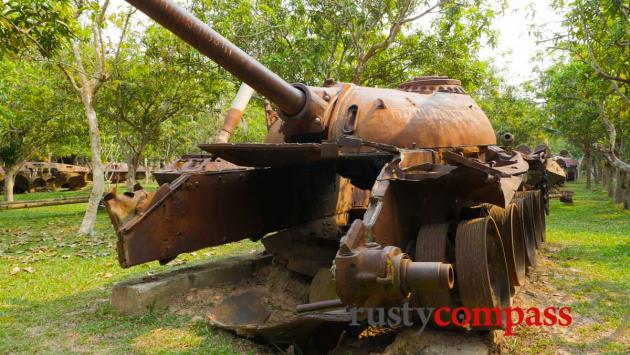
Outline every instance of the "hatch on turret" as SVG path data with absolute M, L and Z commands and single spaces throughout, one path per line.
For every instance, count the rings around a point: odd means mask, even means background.
M 425 76 L 423 77 L 416 77 L 409 81 L 402 83 L 399 87 L 400 90 L 408 92 L 414 92 L 424 94 L 430 94 L 434 92 L 441 92 L 462 94 L 466 94 L 466 93 L 461 86 L 461 80 L 451 79 L 445 76 Z

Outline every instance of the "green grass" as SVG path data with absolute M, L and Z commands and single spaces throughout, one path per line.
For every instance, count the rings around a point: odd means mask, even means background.
M 80 237 L 75 233 L 82 218 L 85 204 L 75 204 L 22 210 L 0 211 L 0 353 L 31 353 L 36 352 L 55 353 L 98 352 L 108 353 L 153 352 L 224 353 L 245 352 L 256 348 L 254 344 L 210 329 L 204 323 L 192 322 L 190 317 L 177 316 L 160 311 L 141 317 L 124 316 L 114 311 L 108 302 L 113 283 L 152 272 L 171 270 L 178 266 L 161 266 L 156 262 L 124 270 L 118 266 L 115 250 L 115 236 L 105 211 L 99 212 L 94 238 Z M 187 265 L 217 259 L 261 248 L 260 244 L 244 241 L 219 247 L 206 249 L 178 257 Z M 60 197 L 68 192 L 19 195 L 18 199 Z M 15 267 L 21 268 L 19 272 L 10 275 Z
M 0 353 L 66 353 L 73 352 L 126 353 L 226 353 L 260 352 L 262 348 L 250 342 L 207 327 L 203 322 L 162 311 L 139 317 L 121 315 L 112 309 L 108 300 L 113 283 L 152 272 L 171 270 L 174 266 L 160 267 L 157 262 L 122 270 L 117 263 L 114 247 L 116 238 L 104 212 L 99 213 L 94 239 L 77 236 L 75 232 L 81 220 L 85 204 L 77 204 L 22 210 L 0 211 Z M 622 352 L 628 348 L 627 334 L 609 339 L 604 337 L 620 327 L 627 327 L 623 320 L 630 312 L 628 297 L 630 286 L 630 211 L 622 211 L 601 191 L 587 191 L 582 184 L 571 184 L 566 187 L 575 191 L 573 206 L 553 201 L 551 215 L 548 219 L 548 242 L 543 251 L 546 263 L 536 271 L 553 285 L 554 291 L 569 295 L 568 304 L 573 308 L 573 315 L 580 325 L 570 331 L 580 335 L 573 339 L 521 330 L 521 336 L 509 340 L 515 352 L 554 353 L 561 349 L 571 352 Z M 187 254 L 179 257 L 188 265 L 262 248 L 259 243 L 241 242 Z M 21 195 L 17 199 L 35 199 L 57 197 L 68 192 Z M 20 271 L 11 276 L 11 270 L 19 266 Z

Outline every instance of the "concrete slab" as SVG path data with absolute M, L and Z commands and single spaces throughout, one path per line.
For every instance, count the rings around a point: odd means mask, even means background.
M 113 308 L 122 313 L 134 315 L 142 315 L 152 309 L 168 307 L 171 302 L 184 295 L 194 288 L 202 288 L 237 283 L 243 279 L 251 276 L 262 267 L 271 263 L 271 255 L 256 254 L 232 257 L 222 260 L 180 269 L 173 271 L 130 280 L 115 284 L 113 288 L 110 300 Z

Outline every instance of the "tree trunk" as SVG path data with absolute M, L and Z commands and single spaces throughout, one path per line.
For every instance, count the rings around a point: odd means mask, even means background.
M 591 188 L 591 153 L 590 146 L 586 145 L 584 148 L 584 157 L 583 161 L 584 165 L 584 170 L 586 177 L 586 188 L 590 190 Z
M 611 166 L 607 165 L 606 168 L 607 174 L 606 172 L 607 184 L 607 192 L 608 196 L 612 198 L 613 196 L 614 191 L 613 176 L 614 170 Z
M 148 164 L 148 160 L 145 156 L 144 162 L 145 172 L 145 185 L 147 185 L 149 184 L 150 174 L 151 169 L 150 169 Z
M 132 154 L 131 159 L 127 159 L 128 169 L 126 184 L 127 191 L 132 192 L 133 192 L 133 188 L 136 184 L 137 183 L 136 176 L 137 169 L 139 164 L 138 163 L 139 159 L 137 156 L 133 155 Z
M 620 203 L 623 202 L 624 190 L 626 175 L 623 170 L 617 168 L 616 174 L 617 182 L 615 186 L 615 198 L 612 200 L 616 203 Z
M 597 185 L 600 185 L 602 172 L 601 166 L 598 162 L 597 158 L 594 155 L 591 163 L 593 170 L 594 179 L 594 183 Z
M 611 166 L 606 167 L 607 172 L 608 171 L 606 176 L 607 182 L 608 193 L 608 197 L 612 198 L 614 194 L 615 188 L 615 186 L 613 178 L 615 175 L 615 169 Z
M 625 183 L 624 187 L 625 187 L 623 207 L 625 209 L 630 209 L 630 173 L 624 172 L 625 178 Z
M 4 185 L 4 197 L 5 201 L 9 202 L 13 202 L 14 200 L 14 196 L 13 192 L 15 181 L 15 176 L 17 172 L 17 169 L 8 168 L 5 172 Z
M 83 88 L 82 96 L 89 129 L 90 143 L 92 159 L 92 163 L 93 185 L 85 215 L 79 230 L 79 234 L 86 235 L 88 234 L 93 235 L 98 208 L 104 191 L 104 173 L 101 158 L 100 133 L 99 130 L 97 116 L 93 106 L 93 102 L 91 88 Z
M 365 70 L 365 64 L 360 58 L 352 78 L 352 83 L 359 85 L 361 84 L 363 74 Z

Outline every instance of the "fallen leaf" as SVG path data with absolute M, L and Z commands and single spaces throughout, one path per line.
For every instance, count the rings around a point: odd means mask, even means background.
M 10 272 L 10 275 L 13 275 L 18 273 L 19 271 L 20 273 L 20 268 L 16 266 L 12 268 Z

